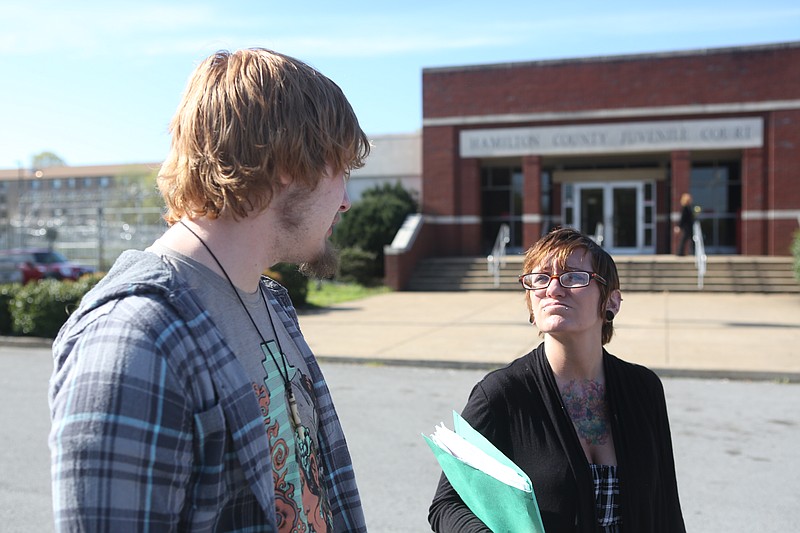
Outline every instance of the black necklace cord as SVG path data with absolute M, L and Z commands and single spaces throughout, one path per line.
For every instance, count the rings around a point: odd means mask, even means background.
M 299 415 L 290 381 L 288 368 L 277 330 L 266 298 L 259 282 L 259 291 L 266 307 L 267 313 L 283 363 L 283 372 L 271 350 L 265 349 L 270 355 L 284 383 L 290 408 L 290 417 L 296 429 L 300 424 Z M 230 285 L 241 305 L 251 322 L 258 335 L 262 341 L 262 345 L 266 347 L 266 341 L 233 282 L 221 263 L 204 240 L 182 220 L 178 222 L 191 233 L 205 249 L 219 268 Z

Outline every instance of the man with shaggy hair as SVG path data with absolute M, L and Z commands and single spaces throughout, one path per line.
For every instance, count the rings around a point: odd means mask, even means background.
M 299 328 L 297 315 L 284 287 L 261 274 L 276 263 L 296 263 L 306 273 L 325 276 L 334 270 L 337 258 L 328 239 L 341 214 L 351 207 L 345 183 L 351 169 L 362 167 L 370 146 L 347 99 L 335 83 L 301 61 L 262 48 L 215 53 L 199 65 L 191 77 L 171 126 L 172 148 L 159 173 L 158 184 L 166 204 L 169 229 L 148 250 L 125 252 L 69 319 L 54 342 L 55 369 L 50 382 L 52 481 L 55 522 L 57 531 L 261 531 L 356 532 L 367 531 L 348 449 L 324 377 Z

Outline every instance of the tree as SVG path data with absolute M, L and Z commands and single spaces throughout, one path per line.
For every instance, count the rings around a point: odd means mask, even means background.
M 417 203 L 408 191 L 398 182 L 393 185 L 385 184 L 365 190 L 360 200 L 354 203 L 349 211 L 343 214 L 341 222 L 336 226 L 332 241 L 342 248 L 359 248 L 364 251 L 374 253 L 376 260 L 376 273 L 383 276 L 383 247 L 391 242 L 407 216 L 417 211 Z
M 44 151 L 31 157 L 31 168 L 39 169 L 56 166 L 62 166 L 67 165 L 65 161 L 53 152 L 48 151 Z
M 157 178 L 158 170 L 131 170 L 126 173 L 117 176 L 115 186 L 118 194 L 106 203 L 106 207 L 112 210 L 131 208 L 137 209 L 139 214 L 138 223 L 160 224 L 164 203 L 163 199 L 157 188 Z

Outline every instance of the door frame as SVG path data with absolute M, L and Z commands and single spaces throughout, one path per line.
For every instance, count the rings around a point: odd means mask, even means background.
M 572 225 L 577 229 L 588 235 L 592 236 L 610 253 L 634 255 L 635 254 L 655 254 L 655 241 L 649 246 L 645 246 L 645 223 L 644 210 L 645 198 L 644 189 L 647 182 L 639 180 L 640 181 L 618 181 L 604 182 L 594 181 L 574 182 L 571 203 L 574 210 Z M 616 188 L 635 189 L 636 193 L 636 247 L 624 247 L 618 246 L 614 243 L 613 226 L 614 207 L 613 203 L 614 199 L 613 193 Z M 601 189 L 603 193 L 603 225 L 601 239 L 596 238 L 595 234 L 596 228 L 580 228 L 581 214 L 581 192 L 588 189 Z

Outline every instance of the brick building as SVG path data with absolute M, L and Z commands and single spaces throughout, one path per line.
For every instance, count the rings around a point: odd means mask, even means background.
M 787 255 L 800 215 L 800 41 L 769 45 L 650 54 L 427 69 L 423 70 L 422 213 L 418 227 L 405 231 L 411 238 L 387 254 L 387 284 L 403 288 L 416 261 L 425 256 L 479 256 L 489 253 L 501 224 L 509 224 L 511 251 L 522 251 L 554 225 L 569 225 L 600 238 L 612 254 L 671 254 L 678 243 L 673 227 L 679 215 L 681 194 L 690 192 L 698 208 L 707 254 Z

